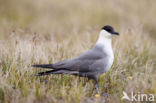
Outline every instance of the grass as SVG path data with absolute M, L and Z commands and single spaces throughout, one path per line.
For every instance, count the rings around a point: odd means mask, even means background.
M 40 1 L 22 0 L 24 1 L 16 0 L 12 1 L 7 0 L 3 1 L 0 1 L 0 52 L 0 103 L 43 103 L 94 103 L 127 103 L 127 101 L 122 101 L 121 99 L 123 90 L 124 91 L 129 94 L 133 91 L 136 93 L 145 93 L 149 94 L 153 93 L 156 97 L 156 45 L 156 32 L 155 28 L 156 24 L 155 16 L 156 4 L 155 0 L 150 0 L 146 1 L 140 0 L 132 0 L 128 1 L 120 0 L 116 1 L 110 0 L 101 1 L 103 0 L 95 1 L 69 0 L 63 1 L 59 0 L 55 1 L 49 0 Z M 99 84 L 99 91 L 108 93 L 104 96 L 96 97 L 92 94 L 93 85 L 92 81 L 87 82 L 87 78 L 82 78 L 66 75 L 53 75 L 41 77 L 33 77 L 38 72 L 43 70 L 31 67 L 32 64 L 41 63 L 54 63 L 61 60 L 68 59 L 78 56 L 83 52 L 91 48 L 95 43 L 98 37 L 98 34 L 101 27 L 108 24 L 114 26 L 116 30 L 120 32 L 121 36 L 113 38 L 113 48 L 115 56 L 115 61 L 110 71 L 100 76 L 98 80 Z

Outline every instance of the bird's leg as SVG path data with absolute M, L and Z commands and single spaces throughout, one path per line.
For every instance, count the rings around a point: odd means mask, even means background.
M 95 88 L 97 93 L 100 94 L 99 90 L 98 89 L 98 83 L 96 79 L 95 84 Z
M 93 96 L 95 94 L 100 94 L 99 90 L 98 89 L 98 83 L 97 78 L 88 78 L 88 81 L 92 79 L 92 81 L 93 79 L 95 83 L 94 84 L 95 88 L 94 86 L 94 89 L 92 89 Z M 96 91 L 95 92 L 95 90 L 96 90 Z

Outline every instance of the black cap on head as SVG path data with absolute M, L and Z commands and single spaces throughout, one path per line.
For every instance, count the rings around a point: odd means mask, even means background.
M 119 33 L 114 31 L 114 28 L 111 26 L 107 25 L 102 28 L 102 29 L 112 34 L 119 35 Z

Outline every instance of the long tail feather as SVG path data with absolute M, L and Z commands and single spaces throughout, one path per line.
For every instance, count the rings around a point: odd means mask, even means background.
M 43 72 L 40 72 L 34 76 L 41 76 L 53 74 L 70 74 L 75 75 L 79 73 L 78 71 L 73 71 L 62 69 L 56 69 L 47 71 Z
M 53 65 L 51 64 L 40 64 L 42 65 L 38 64 L 40 65 L 36 64 L 38 65 L 32 65 L 32 67 L 36 67 L 43 68 L 49 68 L 53 69 Z
M 53 70 L 50 71 L 40 72 L 34 76 L 41 76 L 48 75 L 52 74 Z

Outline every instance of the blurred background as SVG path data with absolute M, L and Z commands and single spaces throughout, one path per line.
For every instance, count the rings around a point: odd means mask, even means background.
M 98 27 L 98 30 L 103 26 L 107 24 L 114 26 L 118 29 L 121 29 L 121 27 L 130 28 L 131 26 L 133 27 L 141 25 L 144 31 L 148 33 L 150 37 L 155 37 L 154 34 L 156 31 L 154 28 L 156 26 L 155 19 L 156 15 L 155 11 L 156 9 L 154 0 L 133 0 L 129 1 L 119 0 L 113 1 L 115 0 L 102 0 L 94 1 L 84 0 L 86 1 L 77 0 L 71 1 L 73 0 L 65 0 L 67 1 L 61 0 L 39 0 L 35 1 L 27 0 L 21 0 L 23 1 L 17 0 L 12 1 L 10 0 L 1 0 L 0 3 L 0 13 L 1 33 L 5 28 L 8 24 L 10 28 L 14 28 L 15 29 L 20 28 L 25 30 L 26 29 L 30 31 L 42 33 L 40 32 L 48 32 L 42 34 L 46 35 L 51 32 L 51 35 L 56 35 L 56 32 L 61 32 L 57 35 L 72 35 L 63 31 L 73 32 L 76 31 L 82 31 L 88 29 L 97 29 Z M 2 37 L 2 33 L 1 34 Z
M 126 101 L 121 101 L 122 93 L 124 91 L 129 94 L 134 90 L 137 93 L 149 93 L 156 94 L 156 43 L 156 0 L 98 0 L 47 0 L 0 0 L 0 102 L 5 103 L 29 103 L 45 102 L 49 103 L 53 102 L 60 103 L 74 103 L 72 102 L 91 103 L 100 102 L 107 103 L 115 103 L 128 102 Z M 113 42 L 113 48 L 115 55 L 115 61 L 110 71 L 99 78 L 100 92 L 107 92 L 106 96 L 97 98 L 91 95 L 91 90 L 87 88 L 94 88 L 91 81 L 87 86 L 85 79 L 72 76 L 61 75 L 55 76 L 50 76 L 38 78 L 34 78 L 34 74 L 40 71 L 39 69 L 30 68 L 32 64 L 41 63 L 52 63 L 66 59 L 70 59 L 79 55 L 83 52 L 93 47 L 98 37 L 99 30 L 105 25 L 111 25 L 120 33 L 120 37 L 114 37 Z

